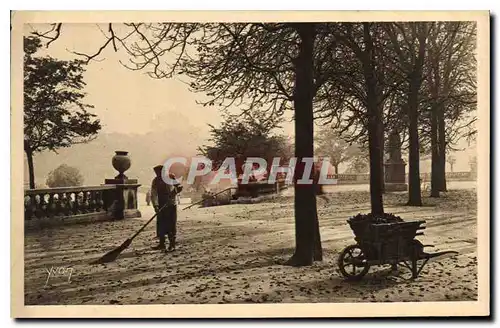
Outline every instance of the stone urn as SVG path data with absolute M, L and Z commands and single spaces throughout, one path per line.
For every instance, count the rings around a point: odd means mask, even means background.
M 129 169 L 131 165 L 131 161 L 128 155 L 128 151 L 115 151 L 115 154 L 112 159 L 112 165 L 119 173 L 120 174 L 115 177 L 115 179 L 127 179 L 127 176 L 123 175 L 125 174 L 123 173 Z

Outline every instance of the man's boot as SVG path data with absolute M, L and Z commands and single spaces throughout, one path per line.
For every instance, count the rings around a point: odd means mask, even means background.
M 169 246 L 167 251 L 171 252 L 175 250 L 175 236 L 171 234 L 169 236 Z
M 159 244 L 156 246 L 152 247 L 153 250 L 164 250 L 165 248 L 165 238 L 166 237 L 163 236 L 159 237 Z

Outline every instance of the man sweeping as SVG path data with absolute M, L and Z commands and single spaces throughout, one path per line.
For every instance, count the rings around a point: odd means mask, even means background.
M 159 245 L 152 248 L 156 250 L 165 250 L 166 235 L 169 240 L 169 246 L 167 251 L 174 251 L 175 249 L 177 209 L 176 195 L 181 192 L 183 187 L 175 180 L 175 176 L 173 173 L 169 173 L 170 179 L 174 180 L 174 184 L 167 184 L 162 178 L 163 165 L 159 165 L 154 168 L 156 176 L 152 181 L 151 192 L 151 201 L 157 215 L 157 235 L 159 239 Z

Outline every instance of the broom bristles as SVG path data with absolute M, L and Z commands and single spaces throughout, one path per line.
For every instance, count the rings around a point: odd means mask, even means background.
M 128 239 L 121 245 L 113 250 L 107 253 L 100 258 L 90 263 L 91 264 L 99 264 L 108 263 L 113 261 L 131 244 L 133 239 L 141 232 L 145 229 L 145 228 L 158 214 L 158 212 L 163 210 L 167 205 L 166 203 L 152 218 L 147 222 L 143 226 L 140 230 L 137 231 L 135 235 Z
M 118 247 L 107 253 L 100 258 L 90 263 L 93 264 L 99 264 L 108 263 L 114 261 L 130 244 L 132 240 L 128 239 Z

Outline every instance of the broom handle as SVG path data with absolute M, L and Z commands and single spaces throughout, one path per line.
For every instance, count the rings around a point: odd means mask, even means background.
M 207 199 L 203 199 L 186 207 L 181 210 L 184 210 L 188 209 L 190 208 L 205 201 Z M 234 187 L 230 187 L 223 190 L 212 195 L 212 198 L 222 193 L 232 189 L 236 189 Z
M 161 211 L 169 204 L 167 204 L 163 205 L 147 222 L 129 239 L 131 240 L 133 239 L 143 231 L 151 222 L 154 218 L 156 218 L 160 211 Z
M 146 223 L 129 239 L 132 240 L 138 235 L 150 224 L 153 219 L 157 217 L 157 215 L 169 204 L 165 204 L 151 217 Z M 201 200 L 201 201 L 190 205 L 182 209 L 183 210 L 185 210 L 192 207 L 193 206 L 204 201 L 205 200 Z M 212 196 L 215 196 L 230 189 L 234 189 L 232 188 L 228 188 L 215 194 Z
M 201 203 L 205 201 L 207 199 L 203 199 L 186 207 L 181 210 L 185 210 L 190 208 L 193 207 L 193 206 Z

